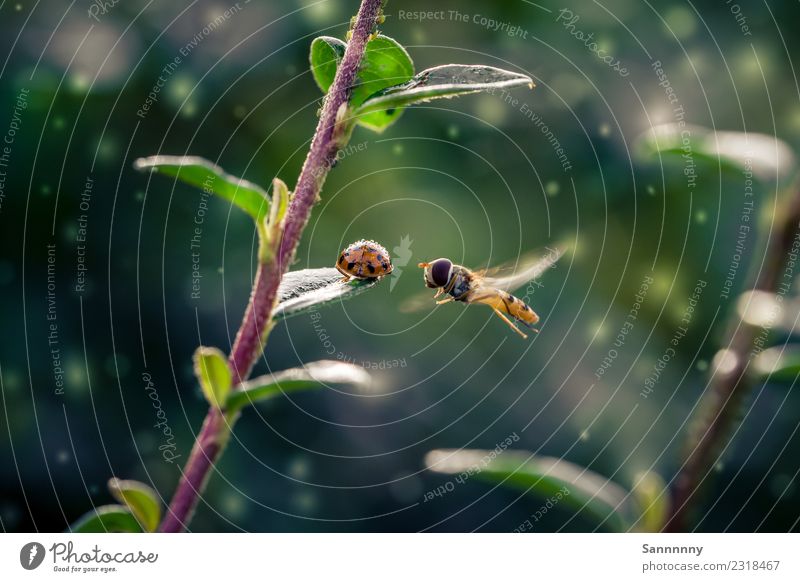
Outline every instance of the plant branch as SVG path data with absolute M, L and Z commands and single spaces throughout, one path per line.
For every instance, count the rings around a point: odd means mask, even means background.
M 278 253 L 273 262 L 259 269 L 245 317 L 234 344 L 230 359 L 235 385 L 247 379 L 262 349 L 263 335 L 272 312 L 281 278 L 292 262 L 303 231 L 337 153 L 343 145 L 337 126 L 339 112 L 347 104 L 370 35 L 375 26 L 383 0 L 363 0 L 356 19 L 351 38 L 324 103 L 319 121 L 287 212 L 284 230 Z
M 268 262 L 259 262 L 248 305 L 229 358 L 235 388 L 248 378 L 256 361 L 260 356 L 271 326 L 272 314 L 276 304 L 278 288 L 282 277 L 293 261 L 302 233 L 339 149 L 345 145 L 349 135 L 343 117 L 369 38 L 376 26 L 383 0 L 362 0 L 348 44 L 332 85 L 325 99 L 319 121 L 285 218 L 285 224 L 278 251 Z M 224 414 L 212 406 L 197 438 L 169 508 L 160 527 L 160 532 L 179 532 L 184 530 L 195 508 L 212 468 L 222 452 L 230 427 Z
M 686 531 L 691 516 L 700 498 L 699 491 L 716 463 L 720 452 L 740 417 L 740 411 L 754 384 L 754 378 L 748 374 L 748 367 L 756 351 L 756 343 L 761 335 L 770 329 L 748 324 L 742 321 L 735 312 L 731 316 L 724 349 L 719 351 L 715 359 L 722 364 L 716 367 L 707 393 L 700 404 L 694 423 L 690 428 L 684 462 L 680 469 L 673 489 L 671 514 L 665 526 L 665 531 L 676 532 Z M 800 227 L 800 189 L 794 187 L 785 212 L 777 211 L 775 215 L 782 218 L 767 242 L 764 261 L 754 283 L 754 290 L 775 293 L 783 276 L 787 256 L 795 243 Z

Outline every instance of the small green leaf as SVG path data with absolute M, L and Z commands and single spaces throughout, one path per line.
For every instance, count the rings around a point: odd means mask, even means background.
M 357 82 L 353 88 L 349 101 L 352 107 L 358 107 L 370 96 L 385 89 L 405 83 L 414 76 L 414 64 L 403 46 L 392 38 L 383 35 L 379 35 L 367 42 L 357 78 Z M 318 37 L 312 43 L 310 57 L 312 73 L 318 85 L 325 94 L 329 90 L 347 45 L 339 39 L 329 37 Z M 358 117 L 358 123 L 368 127 L 376 123 L 388 124 L 399 116 L 403 109 L 397 109 L 391 112 L 382 111 Z
M 368 97 L 384 89 L 407 82 L 414 76 L 414 65 L 405 48 L 392 38 L 382 35 L 378 35 L 367 43 L 357 77 L 357 82 L 352 90 L 350 101 L 351 105 L 359 105 Z M 343 41 L 332 37 L 322 36 L 312 41 L 310 58 L 312 74 L 323 93 L 327 93 L 334 80 L 335 74 L 347 46 Z
M 266 192 L 259 186 L 253 183 L 226 173 L 222 168 L 203 158 L 192 156 L 172 156 L 160 155 L 137 159 L 134 163 L 135 169 L 142 171 L 148 170 L 154 172 L 177 178 L 206 192 L 212 193 L 234 204 L 247 213 L 258 223 L 266 216 L 269 209 L 269 200 Z
M 382 131 L 395 120 L 395 111 L 406 106 L 441 98 L 448 98 L 471 93 L 526 85 L 533 88 L 534 84 L 531 77 L 485 65 L 460 65 L 450 64 L 436 67 L 420 72 L 406 83 L 388 88 L 368 98 L 354 113 L 361 123 L 376 131 Z
M 161 508 L 158 496 L 154 490 L 145 484 L 131 480 L 122 480 L 113 477 L 108 483 L 108 488 L 113 497 L 128 508 L 145 531 L 154 532 L 157 528 L 161 518 Z
M 333 37 L 325 36 L 321 36 L 316 38 L 312 41 L 309 60 L 312 74 L 317 84 L 324 94 L 326 94 L 333 82 L 337 68 L 343 56 L 347 46 L 345 42 Z
M 559 503 L 590 516 L 597 524 L 614 531 L 627 531 L 636 517 L 627 491 L 615 483 L 587 469 L 560 459 L 535 455 L 525 451 L 503 451 L 440 449 L 429 452 L 425 458 L 426 467 L 434 471 L 446 474 L 457 474 L 467 472 L 476 478 L 522 489 L 544 500 L 550 499 L 561 492 Z
M 368 372 L 361 367 L 342 362 L 324 360 L 305 364 L 302 368 L 295 368 L 259 377 L 242 384 L 239 388 L 228 396 L 226 407 L 228 414 L 233 414 L 245 406 L 269 399 L 287 392 L 292 392 L 314 388 L 321 388 L 331 384 L 348 385 L 363 389 L 368 388 L 371 382 L 371 378 Z
M 271 242 L 278 242 L 283 229 L 285 215 L 288 205 L 290 194 L 288 188 L 284 182 L 276 177 L 273 181 L 271 206 L 267 224 L 267 228 Z
M 351 103 L 358 105 L 372 95 L 384 89 L 409 81 L 414 76 L 414 64 L 406 50 L 402 45 L 392 38 L 382 35 L 378 35 L 367 43 L 366 51 L 361 63 L 358 78 L 358 82 L 351 97 Z
M 724 168 L 740 173 L 750 171 L 762 180 L 779 180 L 793 175 L 796 170 L 796 159 L 792 148 L 785 142 L 767 134 L 718 131 L 700 126 L 672 123 L 668 123 L 653 127 L 639 136 L 634 143 L 634 150 L 640 158 L 647 160 L 665 155 L 678 157 L 685 156 L 683 162 L 701 160 L 715 167 L 719 164 Z
M 362 62 L 358 76 L 358 83 L 354 88 L 350 100 L 351 106 L 356 109 L 369 97 L 387 88 L 408 82 L 414 76 L 414 65 L 405 48 L 392 38 L 380 35 L 368 42 L 366 52 Z M 402 112 L 401 107 L 391 112 L 384 111 L 369 113 L 359 116 L 358 123 L 369 128 L 382 122 L 387 125 L 397 119 Z
M 125 507 L 121 505 L 106 505 L 94 509 L 84 515 L 76 522 L 70 526 L 68 531 L 75 533 L 142 533 L 142 527 L 132 513 Z
M 194 369 L 204 395 L 210 406 L 221 406 L 225 401 L 232 386 L 232 374 L 225 355 L 219 350 L 215 348 L 200 346 L 194 353 Z
M 794 345 L 782 345 L 769 348 L 761 352 L 754 358 L 750 371 L 763 379 L 768 379 L 773 382 L 779 382 L 791 384 L 795 382 L 800 374 L 800 346 Z
M 342 274 L 334 268 L 318 268 L 290 272 L 283 276 L 278 292 L 278 299 L 279 303 L 274 312 L 274 316 L 288 317 L 302 313 L 311 309 L 336 300 L 342 300 L 351 298 L 377 285 L 378 279 L 364 280 L 351 280 L 344 283 Z
M 290 193 L 285 183 L 277 177 L 273 179 L 271 204 L 269 214 L 258 224 L 259 246 L 258 255 L 260 264 L 264 264 L 272 260 L 279 248 L 285 222 L 284 220 L 290 197 Z
M 643 532 L 660 532 L 666 523 L 668 517 L 670 496 L 669 489 L 661 476 L 651 471 L 641 472 L 636 476 L 632 494 L 639 516 L 636 529 Z

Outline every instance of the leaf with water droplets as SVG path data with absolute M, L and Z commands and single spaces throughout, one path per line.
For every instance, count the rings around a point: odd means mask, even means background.
M 379 280 L 375 279 L 343 281 L 343 275 L 336 268 L 318 268 L 290 272 L 283 276 L 278 293 L 278 305 L 273 315 L 287 317 L 299 314 L 334 301 L 340 301 L 351 298 L 375 286 Z
M 354 114 L 362 124 L 369 123 L 369 127 L 376 131 L 382 131 L 395 120 L 395 111 L 399 108 L 440 98 L 449 98 L 472 93 L 522 86 L 535 87 L 532 79 L 525 75 L 485 65 L 465 65 L 449 64 L 428 69 L 417 74 L 410 81 L 388 88 L 373 95 L 357 108 Z

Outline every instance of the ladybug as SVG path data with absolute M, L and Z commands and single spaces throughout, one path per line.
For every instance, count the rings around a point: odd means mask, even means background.
M 344 281 L 351 279 L 376 279 L 389 274 L 393 269 L 390 256 L 385 248 L 375 241 L 362 239 L 347 246 L 340 254 L 336 264 L 336 269 L 344 275 Z

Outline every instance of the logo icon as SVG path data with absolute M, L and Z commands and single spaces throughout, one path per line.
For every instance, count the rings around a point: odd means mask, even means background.
M 401 238 L 400 244 L 393 249 L 394 253 L 393 259 L 394 269 L 391 274 L 390 285 L 390 292 L 392 292 L 399 279 L 403 272 L 402 268 L 408 265 L 412 256 L 411 245 L 414 241 L 410 239 L 410 235 L 406 235 Z
M 37 542 L 29 542 L 23 546 L 20 552 L 20 562 L 23 568 L 27 570 L 33 570 L 40 566 L 45 557 L 45 549 L 43 545 Z

